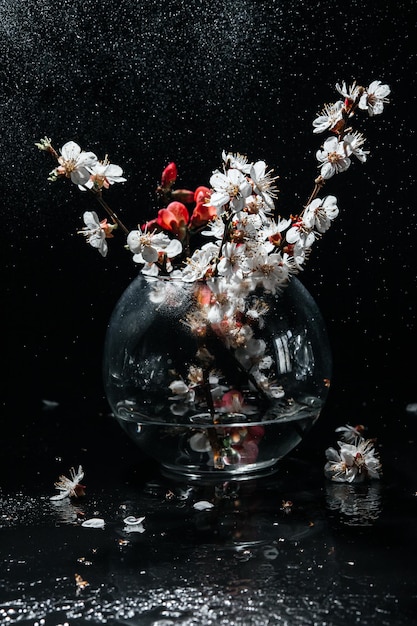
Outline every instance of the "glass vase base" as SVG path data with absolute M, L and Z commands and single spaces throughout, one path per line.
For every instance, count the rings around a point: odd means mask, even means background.
M 233 481 L 245 481 L 265 478 L 279 472 L 279 459 L 274 459 L 263 463 L 252 464 L 242 467 L 231 467 L 227 469 L 207 468 L 202 469 L 198 467 L 188 466 L 178 466 L 167 464 L 161 464 L 160 469 L 161 475 L 169 480 L 205 484 L 221 483 Z
M 240 481 L 267 475 L 277 471 L 279 462 L 302 441 L 305 431 L 310 429 L 319 416 L 321 410 L 315 405 L 294 405 L 290 415 L 288 411 L 285 418 L 281 416 L 271 421 L 262 422 L 242 421 L 234 422 L 230 416 L 231 423 L 225 418 L 222 424 L 210 424 L 201 414 L 195 415 L 191 423 L 172 424 L 138 423 L 136 419 L 116 418 L 119 423 L 132 440 L 144 454 L 154 459 L 165 474 L 191 481 Z

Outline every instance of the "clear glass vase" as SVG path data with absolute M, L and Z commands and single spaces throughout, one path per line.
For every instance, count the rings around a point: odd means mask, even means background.
M 262 291 L 248 294 L 235 312 L 233 328 L 225 328 L 226 322 L 217 315 L 205 325 L 201 323 L 201 303 L 208 295 L 201 284 L 149 279 L 140 274 L 124 292 L 114 310 L 108 326 L 104 352 L 104 385 L 108 401 L 115 417 L 129 436 L 145 454 L 161 463 L 163 473 L 186 480 L 211 478 L 222 480 L 250 478 L 275 472 L 278 462 L 298 444 L 318 418 L 328 393 L 331 374 L 331 353 L 324 323 L 315 301 L 299 280 L 293 277 L 281 293 L 273 294 Z M 214 278 L 210 289 L 216 291 Z

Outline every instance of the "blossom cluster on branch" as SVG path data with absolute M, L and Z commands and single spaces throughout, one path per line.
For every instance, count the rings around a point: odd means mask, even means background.
M 352 128 L 351 121 L 356 112 L 367 112 L 371 117 L 381 113 L 390 91 L 389 86 L 373 80 L 367 89 L 354 83 L 348 88 L 344 82 L 335 86 L 342 98 L 331 104 L 326 104 L 313 122 L 313 133 L 331 133 L 316 154 L 319 172 L 307 202 L 298 213 L 285 218 L 277 214 L 274 201 L 277 197 L 276 178 L 264 161 L 249 162 L 246 156 L 224 151 L 222 155 L 222 166 L 211 174 L 209 186 L 199 186 L 196 190 L 174 189 L 178 169 L 173 161 L 164 168 L 156 193 L 160 206 L 156 218 L 129 230 L 103 198 L 103 192 L 115 183 L 125 182 L 122 169 L 108 160 L 99 161 L 94 152 L 84 151 L 73 140 L 65 143 L 58 154 L 47 137 L 35 145 L 52 154 L 59 163 L 49 175 L 51 181 L 68 178 L 82 190 L 91 192 L 108 216 L 101 220 L 95 210 L 84 212 L 84 226 L 79 231 L 90 245 L 106 257 L 108 250 L 108 240 L 113 237 L 115 229 L 121 229 L 126 237 L 126 246 L 133 254 L 133 260 L 140 265 L 142 273 L 152 278 L 169 278 L 190 282 L 219 278 L 239 295 L 260 285 L 266 290 L 275 293 L 285 285 L 291 275 L 300 271 L 309 255 L 312 246 L 329 228 L 339 212 L 336 196 L 318 196 L 329 178 L 348 169 L 353 157 L 363 164 L 370 152 L 363 148 L 365 139 L 362 133 Z

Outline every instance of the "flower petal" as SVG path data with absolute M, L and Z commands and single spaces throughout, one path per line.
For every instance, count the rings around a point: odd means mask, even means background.
M 128 516 L 123 520 L 126 525 L 137 525 L 142 523 L 145 518 L 145 516 L 139 517 L 132 516 Z
M 105 523 L 104 519 L 100 518 L 91 518 L 89 519 L 84 521 L 81 525 L 82 527 L 91 528 L 104 528 L 105 524 Z
M 68 160 L 72 160 L 76 161 L 81 152 L 81 147 L 73 141 L 68 141 L 61 149 L 61 153 L 63 157 L 66 161 Z
M 214 506 L 214 504 L 210 502 L 206 501 L 197 501 L 193 506 L 194 509 L 199 510 L 208 510 L 213 508 Z

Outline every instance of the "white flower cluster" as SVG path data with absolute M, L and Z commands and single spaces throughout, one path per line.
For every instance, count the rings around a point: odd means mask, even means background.
M 216 170 L 210 178 L 211 189 L 206 204 L 215 210 L 214 216 L 200 233 L 210 240 L 190 254 L 181 267 L 175 267 L 171 259 L 163 265 L 171 279 L 196 284 L 195 307 L 184 319 L 194 335 L 203 336 L 208 328 L 221 338 L 226 347 L 233 350 L 234 355 L 245 371 L 251 372 L 252 380 L 268 397 L 279 398 L 283 396 L 283 388 L 276 384 L 272 357 L 268 354 L 266 342 L 255 335 L 256 329 L 262 328 L 268 307 L 263 295 L 278 293 L 287 283 L 291 275 L 300 271 L 312 245 L 330 226 L 338 211 L 335 197 L 315 198 L 295 220 L 271 217 L 274 193 L 274 180 L 263 161 L 252 163 L 240 155 L 223 152 L 223 171 Z M 188 405 L 197 401 L 195 390 L 201 388 L 203 374 L 201 368 L 192 364 L 188 381 L 176 380 L 171 387 L 175 403 L 171 410 L 177 414 L 187 410 Z M 237 393 L 233 398 L 234 406 L 224 400 L 228 388 L 211 373 L 213 404 L 218 409 L 246 413 L 252 410 Z M 144 240 L 152 235 L 136 232 L 127 236 L 133 253 L 138 254 L 136 244 L 141 245 L 140 259 L 143 264 L 145 253 L 150 260 L 154 242 L 161 241 L 161 233 L 156 232 L 149 246 Z M 149 260 L 143 266 L 142 273 L 155 278 L 160 275 L 159 250 L 153 261 Z M 155 280 L 155 292 L 151 300 L 162 302 L 169 297 L 169 286 L 161 290 L 160 281 Z M 166 254 L 170 239 L 162 242 Z M 262 298 L 255 294 L 261 288 Z
M 347 89 L 345 82 L 336 85 L 336 89 L 343 97 L 345 101 L 339 100 L 333 104 L 326 105 L 313 123 L 314 128 L 313 133 L 328 131 L 335 133 L 325 141 L 321 150 L 317 151 L 316 157 L 320 164 L 320 175 L 325 181 L 337 173 L 347 170 L 351 163 L 351 155 L 355 156 L 360 162 L 365 162 L 369 152 L 362 149 L 365 139 L 362 134 L 347 127 L 347 122 L 353 115 L 356 108 L 367 111 L 370 116 L 382 113 L 385 103 L 389 102 L 387 98 L 390 92 L 389 86 L 381 83 L 381 81 L 373 81 L 368 88 L 360 87 L 355 83 Z
M 109 163 L 107 157 L 103 161 L 99 161 L 96 155 L 92 151 L 84 152 L 79 145 L 73 141 L 68 141 L 61 149 L 61 155 L 57 158 L 59 166 L 50 172 L 50 179 L 54 180 L 63 175 L 68 178 L 83 191 L 94 188 L 108 187 L 116 182 L 124 182 L 127 180 L 122 176 L 123 172 L 119 166 Z M 43 150 L 48 150 L 50 147 L 50 142 L 45 138 L 37 145 Z
M 326 181 L 336 174 L 347 170 L 353 157 L 364 163 L 370 151 L 363 150 L 364 136 L 349 125 L 356 111 L 367 111 L 370 117 L 382 113 L 390 88 L 376 79 L 366 88 L 353 83 L 349 88 L 345 82 L 336 85 L 336 90 L 343 98 L 332 104 L 327 104 L 313 122 L 313 133 L 331 132 L 316 154 L 320 173 L 307 203 L 299 213 L 286 220 L 276 216 L 274 202 L 276 196 L 275 179 L 263 160 L 252 163 L 243 155 L 223 152 L 223 167 L 212 174 L 209 188 L 201 187 L 194 192 L 186 190 L 172 191 L 176 176 L 176 166 L 172 162 L 164 171 L 158 193 L 167 206 L 158 212 L 158 217 L 135 230 L 128 230 L 102 198 L 102 191 L 117 183 L 126 181 L 119 166 L 110 163 L 107 157 L 101 162 L 93 152 L 83 150 L 73 141 L 66 142 L 58 155 L 47 136 L 36 144 L 39 149 L 50 152 L 58 161 L 58 165 L 50 174 L 50 180 L 68 178 L 81 189 L 92 191 L 113 222 L 100 219 L 95 211 L 84 213 L 84 227 L 79 231 L 90 245 L 106 256 L 108 249 L 106 239 L 113 237 L 113 230 L 119 226 L 127 237 L 127 247 L 133 254 L 133 260 L 141 265 L 141 272 L 150 277 L 169 277 L 186 282 L 206 280 L 215 276 L 228 283 L 228 288 L 240 290 L 242 281 L 249 281 L 252 287 L 260 284 L 266 290 L 276 292 L 287 282 L 289 275 L 300 271 L 314 241 L 326 232 L 339 212 L 336 198 L 331 194 L 320 199 L 319 194 Z M 210 240 L 197 249 L 191 245 L 191 236 L 201 233 Z
M 260 285 L 268 292 L 275 293 L 286 283 L 290 275 L 300 271 L 314 241 L 329 228 L 339 213 L 335 196 L 314 199 L 297 219 L 276 219 L 271 215 L 275 191 L 272 178 L 263 161 L 248 163 L 241 156 L 223 152 L 224 171 L 215 170 L 210 180 L 211 189 L 206 205 L 216 209 L 215 214 L 201 234 L 210 240 L 193 251 L 179 268 L 171 261 L 184 250 L 179 241 L 157 231 L 133 231 L 128 235 L 127 243 L 134 255 L 134 260 L 143 264 L 142 273 L 156 277 L 161 275 L 160 255 L 168 255 L 168 263 L 164 263 L 164 270 L 169 272 L 171 278 L 189 283 L 205 279 L 209 284 L 212 278 L 216 278 L 216 291 L 223 296 L 218 300 L 224 301 L 223 297 L 228 292 L 230 301 L 233 293 L 237 299 L 243 297 Z M 213 308 L 213 318 L 217 315 Z

